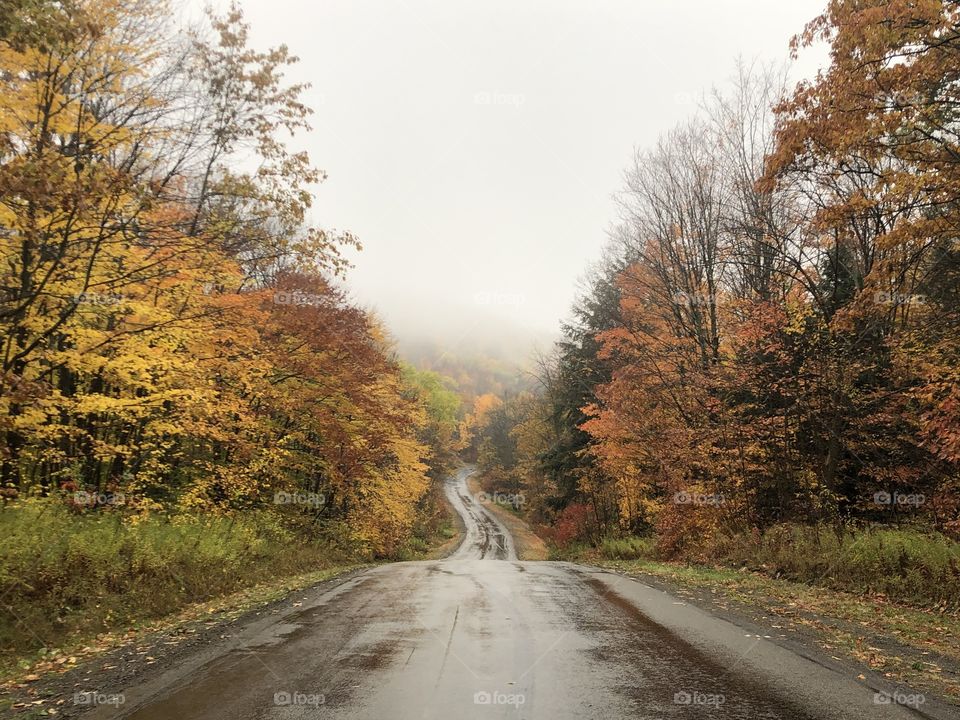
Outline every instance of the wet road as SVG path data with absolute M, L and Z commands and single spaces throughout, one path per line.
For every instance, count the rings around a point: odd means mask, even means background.
M 875 703 L 873 691 L 821 665 L 690 606 L 663 592 L 615 575 L 567 563 L 516 561 L 508 531 L 467 493 L 464 472 L 448 482 L 448 495 L 467 526 L 463 544 L 450 558 L 440 561 L 400 563 L 373 568 L 306 599 L 300 607 L 250 623 L 236 636 L 148 682 L 124 691 L 126 702 L 119 709 L 100 707 L 91 716 L 161 719 L 332 718 L 373 720 L 525 718 L 529 719 L 706 718 L 803 720 L 817 718 L 920 718 L 902 706 Z
M 446 494 L 449 501 L 459 515 L 464 519 L 465 529 L 464 538 L 456 551 L 449 556 L 448 560 L 483 559 L 517 560 L 511 535 L 501 522 L 481 505 L 478 500 L 469 493 L 466 480 L 471 472 L 470 468 L 463 468 L 446 484 Z

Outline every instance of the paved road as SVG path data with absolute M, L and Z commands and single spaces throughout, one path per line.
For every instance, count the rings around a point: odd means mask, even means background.
M 451 504 L 459 515 L 464 519 L 465 535 L 459 547 L 447 560 L 485 559 L 512 560 L 517 559 L 510 533 L 500 521 L 480 504 L 469 492 L 466 481 L 471 471 L 470 467 L 465 467 L 456 474 L 446 486 L 446 495 Z
M 283 615 L 257 619 L 239 633 L 152 680 L 125 690 L 126 702 L 118 710 L 101 705 L 92 716 L 121 716 L 143 720 L 203 720 L 331 718 L 357 720 L 577 719 L 667 718 L 802 720 L 818 718 L 922 718 L 903 706 L 874 704 L 874 692 L 832 670 L 690 606 L 663 592 L 612 574 L 566 563 L 516 561 L 509 532 L 469 496 L 462 472 L 448 482 L 448 496 L 466 524 L 466 536 L 458 551 L 444 561 L 399 563 L 374 568 L 317 593 Z

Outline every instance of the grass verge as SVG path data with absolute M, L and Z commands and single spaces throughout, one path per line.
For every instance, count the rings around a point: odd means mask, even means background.
M 427 498 L 412 531 L 411 536 L 395 560 L 433 560 L 447 557 L 457 546 L 462 534 L 458 521 L 459 517 L 449 502 L 440 485 L 436 483 Z
M 293 592 L 372 565 L 371 564 L 333 565 L 327 568 L 258 584 L 234 593 L 202 602 L 192 603 L 161 618 L 135 621 L 128 626 L 88 636 L 79 636 L 67 642 L 60 648 L 42 648 L 31 656 L 19 657 L 15 663 L 7 662 L 0 668 L 0 687 L 21 687 L 38 680 L 45 674 L 65 672 L 88 660 L 120 646 L 153 633 L 169 633 L 180 627 L 216 616 L 218 621 L 229 621 L 255 608 L 268 604 Z
M 370 558 L 336 538 L 346 536 L 347 528 L 335 528 L 324 533 L 315 526 L 299 527 L 273 513 L 252 511 L 230 517 L 154 516 L 142 519 L 126 517 L 117 512 L 77 514 L 55 500 L 30 500 L 0 509 L 0 528 L 6 540 L 0 550 L 0 681 L 34 676 L 53 670 L 70 668 L 90 656 L 171 619 L 176 623 L 183 613 L 202 613 L 262 601 L 363 565 Z M 437 513 L 421 518 L 397 559 L 424 559 L 443 554 L 457 534 L 448 508 L 440 507 Z

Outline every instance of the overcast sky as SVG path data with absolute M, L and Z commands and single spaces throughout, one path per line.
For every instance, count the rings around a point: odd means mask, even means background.
M 610 199 L 635 146 L 648 146 L 663 132 L 692 113 L 702 93 L 730 78 L 737 58 L 786 61 L 789 39 L 822 9 L 825 0 L 582 0 L 577 2 L 498 0 L 455 2 L 448 0 L 246 0 L 242 3 L 257 47 L 286 43 L 303 61 L 293 77 L 312 82 L 305 101 L 315 109 L 312 134 L 300 139 L 316 164 L 330 175 L 319 191 L 313 222 L 354 232 L 365 245 L 348 280 L 357 300 L 378 310 L 397 335 L 443 335 L 496 321 L 520 326 L 534 335 L 555 331 L 573 301 L 577 280 L 598 256 L 616 212 Z M 794 76 L 809 74 L 821 58 L 809 53 L 794 67 Z

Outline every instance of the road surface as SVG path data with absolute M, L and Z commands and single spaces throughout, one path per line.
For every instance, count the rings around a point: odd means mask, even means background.
M 699 610 L 666 593 L 614 574 L 567 563 L 516 561 L 509 532 L 468 493 L 465 470 L 448 481 L 448 496 L 465 523 L 466 534 L 458 550 L 445 560 L 391 564 L 370 569 L 306 599 L 283 614 L 255 619 L 238 633 L 151 680 L 125 690 L 122 706 L 101 705 L 85 717 L 126 717 L 138 720 L 211 720 L 328 718 L 358 720 L 576 719 L 669 718 L 802 720 L 925 717 L 902 705 L 877 703 L 873 690 L 825 666 Z
M 448 560 L 486 559 L 517 560 L 512 538 L 508 530 L 493 514 L 489 512 L 468 492 L 466 481 L 471 469 L 464 467 L 446 486 L 446 496 L 457 513 L 463 518 L 465 527 L 464 537 L 456 551 L 449 556 Z

